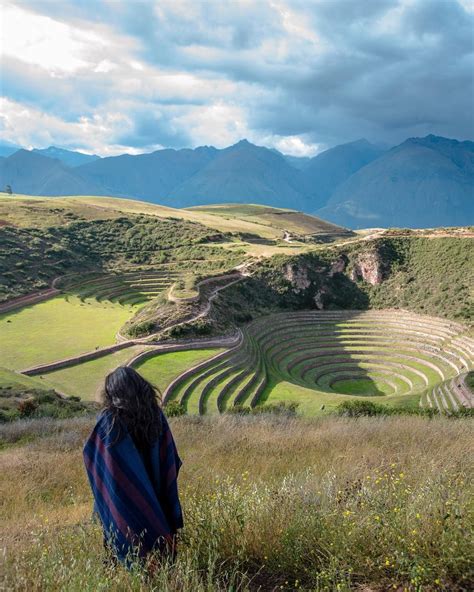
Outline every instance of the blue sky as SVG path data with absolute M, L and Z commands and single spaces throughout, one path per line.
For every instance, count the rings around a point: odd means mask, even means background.
M 312 155 L 328 147 L 362 137 L 392 145 L 408 137 L 432 133 L 462 139 L 474 139 L 473 103 L 474 99 L 474 0 L 48 0 L 5 0 L 0 8 L 2 41 L 0 139 L 29 147 L 45 147 L 52 144 L 102 155 L 147 152 L 164 147 L 227 146 L 242 138 L 295 155 Z

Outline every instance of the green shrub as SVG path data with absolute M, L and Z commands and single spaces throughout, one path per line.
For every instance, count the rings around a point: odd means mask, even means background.
M 470 371 L 467 375 L 465 381 L 466 384 L 473 394 L 474 394 L 474 371 Z
M 252 412 L 251 408 L 243 405 L 238 404 L 228 408 L 225 412 L 229 414 L 240 415 L 248 415 Z
M 21 418 L 21 417 L 20 413 L 18 409 L 0 409 L 0 423 L 5 423 L 17 420 Z
M 26 399 L 19 402 L 18 407 L 19 414 L 23 418 L 32 416 L 38 408 L 38 404 L 35 399 Z
M 279 402 L 263 405 L 258 406 L 252 409 L 252 414 L 263 414 L 261 413 L 279 415 L 296 416 L 298 405 L 298 403 L 294 402 L 279 401 Z
M 357 400 L 352 401 L 345 401 L 337 406 L 336 411 L 337 415 L 348 417 L 374 416 L 381 415 L 389 415 L 393 413 L 392 409 L 386 406 L 369 401 Z
M 167 417 L 177 417 L 181 416 L 186 415 L 186 407 L 177 401 L 171 401 L 164 405 L 164 411 Z
M 153 321 L 145 321 L 136 325 L 132 325 L 129 329 L 128 332 L 131 337 L 140 337 L 145 336 L 153 332 L 155 325 Z

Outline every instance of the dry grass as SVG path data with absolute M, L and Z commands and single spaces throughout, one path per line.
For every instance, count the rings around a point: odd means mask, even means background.
M 180 480 L 186 523 L 177 565 L 163 567 L 152 580 L 146 580 L 142 569 L 129 573 L 103 566 L 99 527 L 90 523 L 91 498 L 82 465 L 81 444 L 91 426 L 91 420 L 39 421 L 0 427 L 4 445 L 0 457 L 0 492 L 2 508 L 5 590 L 154 590 L 180 592 L 239 590 L 375 590 L 468 590 L 472 581 L 472 465 L 473 423 L 469 420 L 432 419 L 401 417 L 352 419 L 330 418 L 315 420 L 257 417 L 182 418 L 174 419 L 172 426 L 184 463 Z

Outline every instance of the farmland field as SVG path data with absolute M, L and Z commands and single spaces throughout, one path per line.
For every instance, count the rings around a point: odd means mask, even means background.
M 99 389 L 102 385 L 106 374 L 120 365 L 124 365 L 137 354 L 146 349 L 146 346 L 135 346 L 103 356 L 99 358 L 69 367 L 44 374 L 42 382 L 47 384 L 65 394 L 79 396 L 86 400 L 94 400 Z M 138 370 L 160 390 L 164 390 L 171 380 L 180 374 L 189 367 L 214 355 L 220 351 L 215 349 L 210 350 L 204 349 L 160 354 L 139 364 Z
M 0 344 L 0 356 L 3 366 L 16 370 L 23 369 L 34 365 L 46 363 L 83 353 L 101 347 L 113 344 L 118 330 L 134 313 L 133 306 L 107 302 L 98 302 L 94 299 L 87 299 L 83 301 L 76 297 L 67 297 L 61 296 L 44 302 L 5 314 L 0 315 L 0 325 L 2 337 Z
M 82 399 L 87 400 L 96 400 L 97 393 L 103 384 L 106 375 L 118 366 L 126 364 L 129 359 L 143 350 L 144 346 L 136 346 L 114 352 L 100 357 L 96 359 L 80 363 L 75 365 L 39 375 L 42 383 L 68 396 L 78 396 Z

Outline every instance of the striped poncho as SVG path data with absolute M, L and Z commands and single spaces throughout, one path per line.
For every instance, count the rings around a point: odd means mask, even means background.
M 147 460 L 148 472 L 145 466 L 144 460 L 124 426 L 113 425 L 111 414 L 105 411 L 99 417 L 96 425 L 84 447 L 84 460 L 95 503 L 94 508 L 101 520 L 107 545 L 111 548 L 118 559 L 127 563 L 132 556 L 144 557 L 152 550 L 174 552 L 174 534 L 183 526 L 182 513 L 178 495 L 177 478 L 181 462 L 166 418 L 162 414 L 162 432 L 158 441 L 149 451 L 150 456 Z

